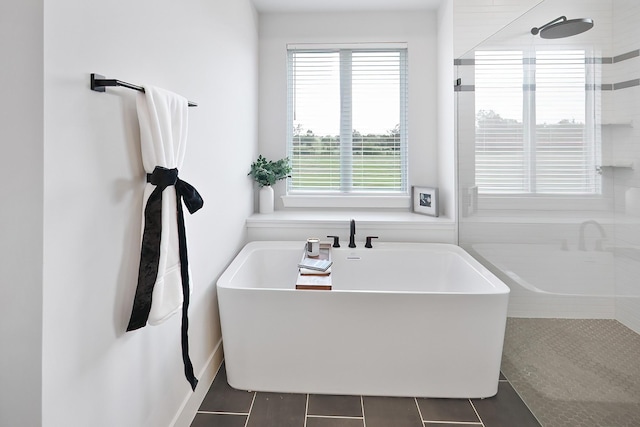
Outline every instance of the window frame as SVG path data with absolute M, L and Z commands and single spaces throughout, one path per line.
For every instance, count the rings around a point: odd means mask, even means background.
M 298 51 L 310 52 L 379 51 L 395 51 L 400 52 L 401 57 L 399 61 L 402 68 L 400 72 L 400 92 L 401 102 L 399 119 L 400 123 L 401 188 L 396 191 L 372 190 L 360 191 L 356 188 L 345 188 L 341 186 L 340 190 L 293 189 L 291 182 L 287 183 L 286 194 L 282 198 L 285 207 L 359 207 L 406 208 L 410 206 L 409 169 L 408 150 L 409 146 L 408 129 L 408 107 L 409 103 L 408 80 L 409 67 L 408 62 L 408 43 L 359 43 L 355 44 L 331 44 L 327 45 L 307 44 L 287 44 L 287 154 L 291 160 L 293 156 L 294 122 L 293 113 L 293 88 L 291 84 L 293 71 L 292 53 Z M 340 146 L 343 153 L 346 146 Z M 348 154 L 352 157 L 352 151 Z

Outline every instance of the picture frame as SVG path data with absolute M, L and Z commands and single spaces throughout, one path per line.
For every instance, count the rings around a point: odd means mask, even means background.
M 433 187 L 413 186 L 412 189 L 412 208 L 415 213 L 438 217 L 439 215 L 439 205 L 438 188 Z

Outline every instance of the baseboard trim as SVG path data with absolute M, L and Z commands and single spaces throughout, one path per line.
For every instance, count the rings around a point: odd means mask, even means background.
M 188 394 L 183 401 L 170 426 L 175 427 L 189 427 L 194 419 L 199 408 L 213 382 L 218 371 L 222 364 L 223 358 L 223 352 L 222 339 L 220 339 L 217 344 L 202 370 L 197 375 L 199 381 L 195 391 Z

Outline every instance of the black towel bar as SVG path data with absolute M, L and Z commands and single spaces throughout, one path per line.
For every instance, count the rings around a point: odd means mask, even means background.
M 91 90 L 99 92 L 105 92 L 105 87 L 112 86 L 117 86 L 124 87 L 145 93 L 145 91 L 143 87 L 119 80 L 113 79 L 106 79 L 102 76 L 98 74 L 92 73 L 90 81 L 90 86 Z M 188 107 L 197 107 L 199 104 L 189 101 L 188 102 Z

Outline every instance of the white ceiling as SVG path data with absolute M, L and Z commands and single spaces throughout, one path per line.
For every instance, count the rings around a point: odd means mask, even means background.
M 442 0 L 252 0 L 257 10 L 262 13 L 285 12 L 323 12 L 346 11 L 389 11 L 418 10 L 436 10 Z

